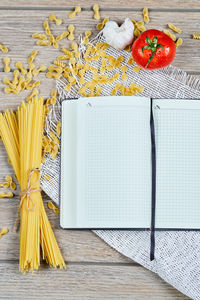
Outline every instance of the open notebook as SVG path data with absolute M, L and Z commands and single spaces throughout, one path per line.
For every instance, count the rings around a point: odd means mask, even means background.
M 61 169 L 60 196 L 60 223 L 62 228 L 74 229 L 93 228 L 100 229 L 107 228 L 135 229 L 142 228 L 146 229 L 152 227 L 152 208 L 155 215 L 153 226 L 158 229 L 200 229 L 200 101 L 194 100 L 162 100 L 131 96 L 132 97 L 112 97 L 84 98 L 77 100 L 63 101 L 62 108 Z M 152 161 L 152 153 L 153 145 L 152 134 L 155 139 L 156 162 Z M 155 194 L 152 203 L 152 188 Z M 150 123 L 152 116 L 154 128 Z

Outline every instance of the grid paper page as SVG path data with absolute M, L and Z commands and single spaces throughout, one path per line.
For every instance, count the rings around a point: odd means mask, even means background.
M 157 165 L 156 190 L 156 228 L 165 228 L 200 229 L 200 102 L 192 100 L 154 100 L 154 117 L 156 133 L 156 159 Z
M 77 226 L 83 228 L 83 227 L 94 228 L 146 228 L 150 226 L 151 206 L 151 147 L 149 121 L 150 115 L 150 102 L 148 98 L 132 97 L 106 97 L 105 100 L 87 99 L 79 103 L 79 119 L 78 130 L 79 134 L 78 151 L 78 168 L 77 172 L 78 176 L 77 183 L 78 188 L 77 211 Z

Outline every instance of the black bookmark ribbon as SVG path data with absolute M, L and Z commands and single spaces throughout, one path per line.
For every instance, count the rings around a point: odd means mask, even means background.
M 153 101 L 151 98 L 151 103 L 150 120 L 151 140 L 151 150 L 152 170 L 152 193 L 151 197 L 152 201 L 151 206 L 151 223 L 150 242 L 150 260 L 152 261 L 154 260 L 155 248 L 155 218 L 156 198 L 156 154 L 155 135 L 155 131 L 153 113 Z

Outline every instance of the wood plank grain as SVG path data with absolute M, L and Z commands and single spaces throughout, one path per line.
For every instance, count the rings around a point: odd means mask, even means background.
M 30 0 L 15 0 L 11 1 L 7 0 L 1 0 L 0 7 L 7 7 L 8 9 L 14 7 L 23 8 L 25 7 L 29 9 L 34 8 L 42 9 L 53 8 L 58 8 L 62 10 L 69 9 L 73 8 L 75 5 L 79 5 L 83 8 L 87 9 L 91 9 L 94 3 L 98 3 L 101 9 L 108 9 L 112 8 L 121 10 L 122 8 L 127 10 L 132 9 L 140 9 L 144 7 L 148 7 L 154 9 L 160 9 L 158 10 L 165 9 L 167 10 L 172 9 L 200 9 L 200 5 L 198 0 L 185 0 L 187 1 L 176 0 L 172 1 L 158 0 L 151 1 L 147 0 L 138 0 L 126 2 L 122 0 L 115 2 L 112 0 L 81 0 L 77 1 L 73 0 L 68 2 L 64 0 L 50 1 L 46 0 L 40 1 L 42 0 L 34 0 L 34 2 Z
M 49 65 L 61 52 L 51 46 L 44 47 L 35 45 L 35 39 L 31 38 L 32 32 L 43 32 L 42 24 L 45 18 L 47 18 L 51 11 L 40 11 L 36 10 L 26 11 L 10 11 L 2 10 L 0 13 L 1 42 L 5 44 L 11 51 L 6 55 L 12 58 L 11 67 L 14 68 L 16 62 L 19 60 L 25 63 L 27 62 L 27 58 L 33 49 L 39 49 L 39 54 L 35 64 L 45 63 L 44 64 Z M 160 12 L 154 11 L 150 13 L 150 22 L 146 28 L 150 28 L 165 29 L 167 23 L 171 22 L 182 28 L 183 32 L 181 35 L 176 35 L 183 38 L 184 42 L 183 46 L 177 49 L 177 54 L 175 59 L 173 65 L 181 68 L 187 71 L 200 72 L 200 62 L 199 58 L 200 46 L 200 41 L 191 39 L 192 33 L 199 33 L 199 12 L 189 12 L 186 14 L 182 12 L 173 13 L 169 12 Z M 57 26 L 51 23 L 51 27 L 54 34 L 57 35 L 66 30 L 66 25 L 71 24 L 75 24 L 75 32 L 76 38 L 87 29 L 93 30 L 93 36 L 95 36 L 97 32 L 95 28 L 97 21 L 92 18 L 92 12 L 83 11 L 80 18 L 80 16 L 73 20 L 67 19 L 67 12 L 59 11 L 55 11 L 57 16 L 63 18 L 64 22 L 61 26 Z M 141 20 L 142 17 L 140 12 L 136 12 L 102 11 L 102 17 L 110 16 L 110 19 L 122 22 L 127 16 L 137 20 Z M 70 43 L 67 39 L 60 42 L 60 47 L 64 46 L 69 47 Z M 0 61 L 0 70 L 3 71 L 3 65 Z M 4 54 L 0 53 L 0 58 L 5 56 Z
M 0 267 L 0 294 L 1 299 L 30 299 L 55 299 L 76 300 L 80 299 L 91 300 L 105 299 L 142 300 L 187 300 L 188 298 L 161 280 L 158 276 L 143 268 L 138 266 L 115 265 L 77 264 L 68 264 L 66 270 L 52 270 L 49 273 L 49 267 L 41 266 L 40 271 L 34 274 L 29 273 L 25 275 L 19 273 L 17 264 L 13 262 L 1 262 Z

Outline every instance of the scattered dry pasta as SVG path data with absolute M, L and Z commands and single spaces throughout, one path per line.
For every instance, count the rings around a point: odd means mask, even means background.
M 130 86 L 130 88 L 134 94 L 138 93 L 142 93 L 144 91 L 144 87 L 142 86 L 138 86 L 137 84 L 133 83 L 131 83 Z
M 80 80 L 79 78 L 79 82 L 82 86 L 85 82 L 84 76 L 86 71 L 83 69 L 82 68 L 79 72 Z
M 3 188 L 9 188 L 10 184 L 10 183 L 6 181 L 7 182 L 0 182 L 0 187 Z
M 56 58 L 59 60 L 67 60 L 71 58 L 67 55 L 61 55 Z
M 70 32 L 66 31 L 64 32 L 60 35 L 56 37 L 56 41 L 59 41 L 65 38 L 70 34 L 68 33 Z
M 79 58 L 80 54 L 80 52 L 78 50 L 78 44 L 74 42 L 71 44 L 71 47 L 74 52 L 74 54 L 75 58 Z M 87 32 L 87 36 L 90 36 L 91 35 L 89 31 Z M 73 52 L 71 56 L 70 58 L 72 58 L 73 54 Z
M 104 80 L 107 81 L 105 80 L 109 77 L 107 76 L 109 75 L 105 74 L 100 75 L 96 73 L 94 74 L 93 75 L 93 79 L 96 80 Z
M 32 73 L 32 72 L 35 68 L 35 64 L 32 62 L 31 61 L 32 57 L 29 58 L 31 58 L 29 64 L 29 72 Z M 27 73 L 27 75 L 28 75 L 28 74 Z
M 51 13 L 49 16 L 49 20 L 53 22 L 55 22 L 56 25 L 61 25 L 62 23 L 62 19 L 56 17 L 55 14 Z
M 13 92 L 14 94 L 14 89 L 12 89 L 12 88 L 8 86 L 4 88 L 4 92 L 7 94 L 12 93 Z
M 56 144 L 53 148 L 51 155 L 52 159 L 55 160 L 57 156 L 59 150 L 59 146 Z
M 52 97 L 51 100 L 50 104 L 53 105 L 55 105 L 57 101 L 56 98 Z
M 168 23 L 168 27 L 172 30 L 177 33 L 181 33 L 182 31 L 182 30 L 171 23 Z
M 128 64 L 131 65 L 134 63 L 134 60 L 132 56 L 131 55 L 128 61 Z
M 123 80 L 127 80 L 128 79 L 128 75 L 126 73 L 128 68 L 126 68 L 128 67 L 124 65 L 120 68 L 122 72 L 121 79 Z
M 32 51 L 32 52 L 28 59 L 28 63 L 29 65 L 32 64 L 35 59 L 38 52 L 38 50 L 36 50 Z
M 32 101 L 34 97 L 38 96 L 39 92 L 38 89 L 34 88 L 32 92 L 26 99 L 27 103 L 28 102 Z
M 10 73 L 10 68 L 11 70 L 10 65 L 10 58 L 9 57 L 5 57 L 4 59 L 3 57 L 4 68 L 4 72 L 8 73 L 9 71 Z
M 149 19 L 148 8 L 145 7 L 143 10 L 143 14 L 144 20 L 145 23 L 149 23 Z
M 176 41 L 176 36 L 168 30 L 166 29 L 164 29 L 163 32 L 167 35 L 174 41 Z
M 46 75 L 47 78 L 58 80 L 59 78 L 60 80 L 61 74 L 57 73 L 47 72 Z
M 38 45 L 45 46 L 51 45 L 51 41 L 47 40 L 39 40 L 35 43 Z
M 98 4 L 94 4 L 93 6 L 94 16 L 93 15 L 94 19 L 98 20 L 102 17 L 100 17 L 99 9 L 99 5 Z
M 109 20 L 109 18 L 104 18 L 104 19 L 101 23 L 97 24 L 96 28 L 99 30 L 102 30 L 105 25 Z
M 137 84 L 133 83 L 131 83 L 129 87 L 126 87 L 122 85 L 119 86 L 119 89 L 122 95 L 125 96 L 130 96 L 134 95 L 138 93 L 142 93 L 144 91 L 144 87 L 142 86 L 138 86 Z
M 38 80 L 36 81 L 35 82 L 31 84 L 27 84 L 26 87 L 27 90 L 32 90 L 34 88 L 39 86 L 40 85 L 40 81 Z
M 104 50 L 108 48 L 110 46 L 106 43 L 100 42 L 97 42 L 96 45 L 96 49 L 99 49 Z
M 134 19 L 131 19 L 131 21 L 135 26 L 136 22 Z
M 178 47 L 180 46 L 184 43 L 183 42 L 182 38 L 178 38 L 178 39 L 175 44 L 177 48 Z
M 57 43 L 56 39 L 52 33 L 49 35 L 49 39 L 52 43 L 53 47 L 58 49 L 59 48 L 59 44 Z
M 34 38 L 45 40 L 47 39 L 47 36 L 45 34 L 33 33 L 32 36 Z
M 5 179 L 8 183 L 12 182 L 12 177 L 9 175 L 8 174 L 5 178 Z
M 7 53 L 8 52 L 8 48 L 2 44 L 0 42 L 0 49 L 3 53 Z
M 51 93 L 51 98 L 50 103 L 51 105 L 55 105 L 57 101 L 57 90 L 53 90 Z
M 68 40 L 74 40 L 75 36 L 74 37 L 74 32 L 75 28 L 74 25 L 69 25 L 68 27 L 69 35 L 67 36 Z
M 73 57 L 69 59 L 69 63 L 73 66 L 74 69 L 76 62 L 76 58 Z
M 12 84 L 15 85 L 18 83 L 18 78 L 20 74 L 21 73 L 17 70 L 14 70 L 13 73 L 13 79 Z
M 56 159 L 59 149 L 60 140 L 58 138 L 55 134 L 54 132 L 50 132 L 49 135 L 50 136 L 45 136 L 43 137 L 42 148 L 43 153 L 42 156 L 45 157 L 45 154 L 48 153 L 51 155 L 52 159 Z
M 139 66 L 134 66 L 133 68 L 133 72 L 139 72 L 142 68 Z
M 45 65 L 41 65 L 38 69 L 34 68 L 32 72 L 33 76 L 38 76 L 39 73 L 42 72 L 46 71 L 47 67 Z
M 53 64 L 54 62 L 54 64 L 63 68 L 67 67 L 65 66 L 67 65 L 59 60 L 54 60 Z
M 68 17 L 71 19 L 75 18 L 76 14 L 81 12 L 81 7 L 80 6 L 76 6 L 74 10 L 75 11 L 69 12 Z
M 61 73 L 62 71 L 62 67 L 58 66 L 56 67 L 51 65 L 51 66 L 48 67 L 48 69 L 50 72 L 54 72 Z
M 6 182 L 2 184 L 2 187 L 9 187 L 13 190 L 17 189 L 16 188 L 16 185 L 13 181 L 12 177 L 9 175 L 8 174 L 5 178 Z M 9 197 L 9 195 L 12 197 L 12 193 L 9 194 L 9 193 L 8 192 L 7 197 Z
M 48 208 L 54 211 L 54 213 L 59 214 L 59 209 L 54 205 L 52 201 L 49 201 L 48 204 Z
M 13 181 L 11 182 L 10 183 L 10 187 L 12 190 L 16 190 L 16 185 Z
M 192 34 L 193 39 L 200 39 L 200 34 Z
M 115 87 L 112 91 L 111 94 L 112 96 L 116 95 L 121 85 L 121 83 L 116 83 Z
M 138 28 L 135 28 L 134 32 L 134 36 L 136 37 L 140 37 L 139 36 L 141 33 Z
M 83 38 L 83 42 L 85 45 L 89 43 L 89 38 L 92 34 L 92 32 L 88 30 L 86 31 L 85 32 L 85 37 Z
M 2 227 L 0 231 L 0 238 L 4 235 L 8 233 L 9 232 L 8 228 L 4 227 Z
M 72 85 L 71 84 L 67 84 L 64 88 L 66 91 L 70 91 Z
M 95 95 L 97 96 L 100 96 L 102 88 L 98 85 L 95 87 L 96 89 Z
M 116 58 L 118 59 L 114 59 L 116 60 L 112 62 L 112 59 L 110 62 L 111 66 L 113 66 L 113 68 L 120 68 L 121 64 L 124 60 L 124 57 L 121 55 Z
M 146 30 L 146 28 L 143 21 L 137 21 L 139 22 L 135 22 L 135 26 L 138 30 L 142 32 Z
M 57 123 L 56 130 L 57 136 L 60 137 L 61 131 L 61 123 L 59 120 Z
M 0 199 L 7 198 L 13 198 L 13 196 L 14 196 L 12 192 L 0 192 Z
M 3 78 L 3 83 L 7 85 L 4 89 L 5 93 L 9 93 L 20 94 L 18 93 L 25 89 L 27 90 L 31 90 L 40 85 L 40 81 L 39 80 L 34 82 L 32 81 L 34 76 L 36 76 L 41 72 L 45 71 L 46 70 L 46 66 L 42 65 L 37 69 L 34 63 L 33 62 L 35 59 L 38 52 L 37 50 L 33 50 L 31 54 L 28 59 L 28 70 L 24 68 L 22 62 L 18 61 L 16 64 L 16 68 L 18 68 L 13 71 L 13 79 L 12 81 L 7 78 Z
M 59 44 L 57 43 L 56 39 L 52 33 L 50 29 L 49 23 L 46 19 L 43 23 L 43 28 L 44 26 L 45 32 L 46 34 L 49 38 L 49 43 L 47 43 L 48 41 L 40 41 L 41 42 L 47 42 L 45 43 L 38 43 L 39 42 L 38 40 L 37 43 L 39 46 L 39 44 L 42 45 L 47 45 L 52 44 L 54 48 L 59 48 Z
M 16 68 L 19 69 L 22 75 L 26 75 L 27 73 L 27 71 L 23 66 L 22 62 L 18 61 L 16 64 Z
M 73 52 L 65 48 L 63 48 L 60 50 L 64 53 L 65 53 L 68 58 L 64 58 L 64 59 L 68 59 L 72 57 L 73 57 Z
M 103 74 L 104 74 L 106 70 L 106 66 L 107 62 L 106 58 L 102 58 L 102 63 L 100 69 L 100 73 Z
M 49 23 L 46 19 L 43 23 L 43 26 L 47 35 L 49 36 L 50 32 L 51 32 L 50 29 Z

